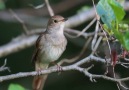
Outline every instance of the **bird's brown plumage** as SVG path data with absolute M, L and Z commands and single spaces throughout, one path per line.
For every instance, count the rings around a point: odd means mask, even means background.
M 35 70 L 40 71 L 38 70 L 47 69 L 49 64 L 50 63 L 56 61 L 62 54 L 66 48 L 67 41 L 63 33 L 63 31 L 65 23 L 65 18 L 61 17 L 63 16 L 56 15 L 56 16 L 51 17 L 49 21 L 48 22 L 47 28 L 46 31 L 39 36 L 36 42 L 36 47 L 32 60 L 35 64 Z M 34 77 L 33 86 L 33 90 L 42 90 L 42 88 L 44 85 L 44 83 L 46 79 L 47 75 L 43 76 L 45 75 L 39 75 L 41 76 L 36 76 Z

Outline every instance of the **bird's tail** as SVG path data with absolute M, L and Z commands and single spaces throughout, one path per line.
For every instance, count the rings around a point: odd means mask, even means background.
M 48 75 L 36 75 L 38 76 L 34 76 L 33 82 L 32 86 L 33 90 L 43 90 L 44 85 Z M 48 64 L 44 64 L 40 65 L 40 68 L 38 64 L 37 63 L 36 67 L 36 71 L 43 70 L 43 69 L 47 69 L 48 68 Z
M 33 85 L 33 90 L 43 90 L 44 85 L 47 78 L 47 75 L 42 75 L 38 76 L 34 76 Z

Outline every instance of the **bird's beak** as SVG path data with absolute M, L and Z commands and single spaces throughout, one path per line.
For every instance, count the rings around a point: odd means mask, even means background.
M 65 18 L 64 21 L 67 21 L 69 19 Z
M 64 22 L 68 20 L 69 19 L 65 18 L 62 20 L 60 21 Z

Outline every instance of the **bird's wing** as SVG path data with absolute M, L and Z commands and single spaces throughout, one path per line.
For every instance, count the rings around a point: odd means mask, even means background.
M 32 64 L 34 64 L 38 59 L 39 51 L 40 53 L 41 49 L 40 51 L 41 47 L 43 47 L 43 43 L 42 46 L 40 43 L 42 38 L 43 39 L 44 37 L 44 33 L 42 33 L 38 38 L 36 42 L 36 48 L 32 57 Z M 42 41 L 43 41 L 43 40 L 42 40 Z

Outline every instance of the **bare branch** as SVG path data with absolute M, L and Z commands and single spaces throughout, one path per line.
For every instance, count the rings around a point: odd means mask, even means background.
M 92 49 L 92 54 L 94 54 L 95 53 L 97 49 L 100 44 L 101 41 L 103 37 L 101 36 L 100 36 L 94 47 L 93 51 Z
M 19 17 L 21 19 L 25 22 L 25 24 L 37 26 L 46 26 L 46 21 L 48 21 L 41 18 L 40 17 L 40 22 L 39 20 L 39 16 L 44 16 L 48 15 L 47 9 L 45 8 L 37 10 L 38 9 L 34 10 L 36 9 L 32 9 L 28 8 L 30 9 L 22 9 L 14 10 L 14 11 Z M 70 19 L 70 22 L 69 20 L 70 26 L 69 24 L 65 26 L 73 27 L 77 26 L 94 18 L 95 16 L 95 12 L 93 8 L 90 9 L 85 11 L 83 11 L 77 14 L 78 17 L 77 18 L 75 14 L 75 17 Z M 65 0 L 61 2 L 59 4 L 53 5 L 52 6 L 52 7 L 55 13 L 56 14 L 69 10 L 69 8 L 71 8 L 75 7 L 75 6 L 80 4 L 86 2 L 86 0 L 76 0 L 73 2 L 70 0 Z M 0 19 L 6 21 L 16 22 L 17 21 L 13 18 L 11 16 L 10 12 L 6 11 L 0 11 Z M 124 8 L 125 10 L 129 10 L 129 3 L 127 0 L 124 4 Z M 61 8 L 59 7 L 63 6 L 63 8 Z M 67 4 L 67 8 L 66 6 Z M 78 23 L 80 24 L 77 24 Z
M 113 78 L 103 75 L 97 75 L 89 73 L 88 70 L 92 68 L 92 66 L 87 68 L 83 68 L 79 67 L 81 65 L 85 63 L 87 63 L 91 61 L 91 60 L 98 61 L 104 63 L 105 63 L 105 60 L 94 56 L 92 55 L 88 56 L 87 58 L 83 59 L 76 63 L 72 65 L 62 67 L 62 69 L 63 71 L 76 70 L 83 73 L 88 77 L 90 78 L 90 80 L 101 78 L 107 80 L 119 83 L 119 82 L 128 81 L 129 79 L 129 77 L 118 79 Z M 3 76 L 0 77 L 0 82 L 2 82 L 8 80 L 19 78 L 24 77 L 33 76 L 37 75 L 37 71 L 33 71 L 31 72 L 23 72 L 15 74 Z M 58 72 L 57 68 L 48 68 L 50 69 L 43 70 L 39 73 L 41 74 L 47 74 L 55 72 Z
M 0 46 L 0 57 L 6 56 L 12 53 L 14 53 L 29 47 L 33 45 L 35 42 L 37 38 L 37 35 L 33 35 L 37 33 L 38 33 L 38 34 L 45 31 L 45 29 L 36 29 L 34 30 L 30 30 L 30 32 L 28 34 L 29 36 L 22 35 L 17 37 L 8 43 L 2 46 Z M 78 35 L 76 34 L 80 33 L 80 31 L 69 29 L 65 29 L 65 32 L 72 34 Z M 86 38 L 90 36 L 93 36 L 94 35 L 94 31 L 93 33 L 83 33 L 82 36 L 84 36 Z M 100 36 L 104 34 L 100 33 L 97 35 L 101 35 Z M 31 35 L 33 36 L 30 36 Z
M 18 17 L 11 8 L 10 10 L 9 8 L 9 10 L 16 19 L 21 23 L 25 34 L 28 34 L 28 30 L 23 20 Z
M 12 53 L 16 52 L 25 48 L 29 47 L 33 45 L 36 39 L 36 37 L 34 36 L 27 36 L 25 37 L 21 36 L 23 37 L 19 36 L 21 37 L 17 37 L 15 41 L 16 42 L 12 42 L 12 41 L 7 44 L 0 47 L 0 57 L 5 56 Z M 82 16 L 84 15 L 82 14 L 86 15 L 85 14 L 87 15 L 89 13 L 90 15 L 91 12 L 87 12 L 89 11 L 80 13 L 77 15 L 70 17 L 66 24 L 66 27 L 71 27 L 75 25 L 76 24 L 77 25 L 82 23 L 79 22 L 84 22 L 87 17 L 89 20 L 89 17 Z M 79 31 L 75 31 L 65 30 L 73 33 L 76 34 L 74 35 L 81 33 Z M 85 36 L 85 38 L 90 35 L 94 35 L 94 33 L 90 34 L 92 33 L 86 34 L 86 33 L 81 35 Z M 82 17 L 80 19 L 77 17 Z M 76 19 L 77 21 L 78 22 L 75 21 Z M 22 41 L 19 40 L 20 38 L 21 40 Z M 90 16 L 92 16 L 91 14 Z M 37 31 L 36 29 L 35 31 Z M 18 38 L 18 41 L 17 39 Z
M 45 3 L 47 7 L 48 11 L 50 15 L 50 16 L 54 16 L 54 13 L 50 5 L 48 0 L 45 0 Z
M 89 38 L 86 42 L 81 51 L 79 54 L 79 55 L 76 56 L 71 59 L 64 59 L 59 62 L 58 65 L 62 65 L 64 63 L 72 63 L 79 59 L 84 53 L 86 50 L 92 38 L 93 37 L 89 37 Z
M 45 6 L 44 2 L 43 4 L 37 5 L 39 6 L 34 6 L 31 4 L 28 5 L 32 7 L 35 9 L 39 9 Z
M 94 8 L 91 8 L 91 9 L 84 11 L 81 12 L 69 18 L 68 19 L 67 24 L 66 22 L 66 27 L 75 27 L 76 26 L 77 28 L 78 25 L 82 25 L 81 24 L 94 18 L 95 15 Z
M 0 47 L 0 57 L 6 56 L 7 55 L 18 51 L 26 48 L 32 46 L 35 42 L 37 38 L 37 36 L 36 35 L 30 36 L 26 36 L 22 35 L 24 36 L 20 36 L 15 39 L 14 39 L 10 42 L 7 44 Z
M 95 31 L 94 37 L 92 41 L 92 46 L 91 44 L 92 51 L 94 49 L 97 39 L 98 35 L 99 27 L 98 21 L 97 20 Z
M 64 34 L 70 38 L 73 38 L 73 35 L 76 35 L 80 33 L 80 31 L 79 30 L 71 29 L 68 28 L 66 29 L 65 30 L 66 33 Z M 81 36 L 83 36 L 85 38 L 92 36 L 96 33 L 94 32 L 90 32 L 86 33 L 87 32 L 81 34 Z M 104 36 L 104 34 L 102 33 L 98 33 L 99 36 Z
M 22 9 L 17 9 L 13 11 L 24 21 L 29 18 L 33 16 L 37 17 L 41 16 L 39 17 L 44 16 L 50 15 L 49 14 L 47 8 L 48 7 L 45 7 L 41 9 L 26 8 Z M 86 2 L 88 0 L 75 0 L 74 2 L 70 0 L 64 0 L 56 4 L 52 5 L 51 5 L 55 13 L 58 14 L 66 11 L 79 5 Z M 10 13 L 6 10 L 2 10 L 1 12 L 0 10 L 0 19 L 6 21 L 14 21 L 14 19 L 12 18 Z M 66 6 L 67 4 L 67 8 Z
M 69 36 L 72 38 L 76 38 L 80 36 L 84 33 L 93 25 L 96 20 L 96 18 L 94 18 L 82 31 L 75 36 Z
M 10 72 L 10 71 L 9 67 L 5 67 L 7 63 L 7 59 L 5 59 L 4 63 L 0 68 L 0 72 L 7 70 Z

